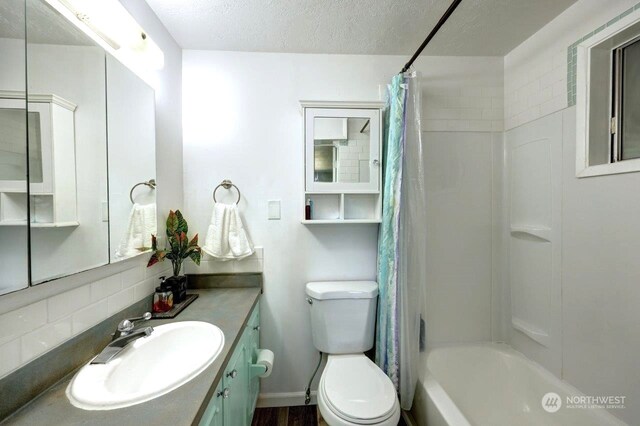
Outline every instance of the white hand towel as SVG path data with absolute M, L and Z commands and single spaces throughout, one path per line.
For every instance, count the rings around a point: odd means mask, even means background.
M 214 207 L 204 246 L 202 248 L 203 251 L 213 257 L 223 260 L 241 259 L 254 253 L 254 248 L 249 240 L 236 204 L 231 205 L 216 203 Z
M 151 248 L 151 235 L 157 235 L 157 230 L 156 207 L 155 203 L 142 205 L 135 203 L 130 212 L 127 228 L 119 246 L 116 252 L 116 258 L 127 258 L 141 253 L 140 248 L 144 247 Z

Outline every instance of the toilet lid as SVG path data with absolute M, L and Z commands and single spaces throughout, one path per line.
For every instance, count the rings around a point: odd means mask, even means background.
M 334 355 L 330 356 L 323 375 L 322 386 L 328 403 L 336 415 L 352 422 L 364 424 L 385 419 L 392 415 L 396 401 L 396 392 L 393 384 L 383 371 L 363 354 L 357 355 Z

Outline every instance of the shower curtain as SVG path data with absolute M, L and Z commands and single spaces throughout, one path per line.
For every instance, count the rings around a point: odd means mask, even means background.
M 411 72 L 394 76 L 389 87 L 387 106 L 385 113 L 385 129 L 383 143 L 383 211 L 378 244 L 378 267 L 379 301 L 376 341 L 376 362 L 391 379 L 399 393 L 401 407 L 406 410 L 411 408 L 418 376 L 421 316 L 425 302 L 426 229 L 423 157 L 420 124 L 420 92 L 417 73 Z

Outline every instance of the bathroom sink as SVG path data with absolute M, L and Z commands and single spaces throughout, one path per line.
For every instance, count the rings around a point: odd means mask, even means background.
M 179 387 L 195 377 L 210 365 L 220 353 L 224 344 L 224 335 L 218 327 L 208 323 L 196 321 L 186 321 L 168 324 L 155 327 L 152 333 L 129 344 L 112 360 L 104 364 L 86 364 L 73 378 L 66 391 L 67 397 L 74 406 L 87 410 L 107 410 L 121 408 L 145 402 L 165 394 Z

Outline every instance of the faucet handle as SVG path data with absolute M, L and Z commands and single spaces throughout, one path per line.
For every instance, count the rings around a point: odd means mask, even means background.
M 152 315 L 150 312 L 147 312 L 142 315 L 143 316 L 126 319 L 120 322 L 117 328 L 119 332 L 123 333 L 123 332 L 127 333 L 133 330 L 135 322 L 142 321 L 146 321 L 151 319 Z

